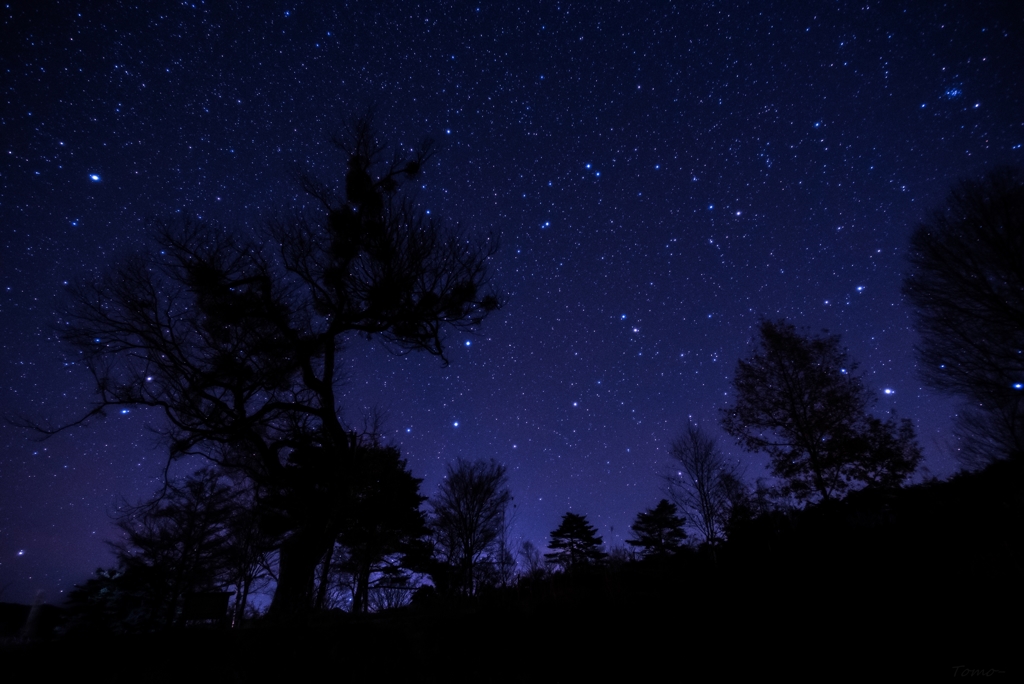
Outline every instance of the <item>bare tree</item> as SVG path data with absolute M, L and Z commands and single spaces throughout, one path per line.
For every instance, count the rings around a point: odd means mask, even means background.
M 519 556 L 521 560 L 523 569 L 521 576 L 530 579 L 538 579 L 544 576 L 546 569 L 542 552 L 536 546 L 532 541 L 526 540 L 520 545 Z
M 250 596 L 266 587 L 271 582 L 270 557 L 280 541 L 262 523 L 261 518 L 264 514 L 250 489 L 236 489 L 233 510 L 228 523 L 229 540 L 227 565 L 229 585 L 234 586 L 235 594 L 232 612 L 232 626 L 239 626 L 246 616 Z
M 495 461 L 466 461 L 459 459 L 454 466 L 450 465 L 435 497 L 430 500 L 431 512 L 430 525 L 434 534 L 436 554 L 449 573 L 451 591 L 468 596 L 475 595 L 483 579 L 492 570 L 488 565 L 499 560 L 500 539 L 507 508 L 512 499 L 508 487 L 505 467 Z
M 932 387 L 967 400 L 958 426 L 964 437 L 967 466 L 1004 456 L 1019 458 L 1024 452 L 1024 330 L 1024 179 L 1018 169 L 998 169 L 981 180 L 963 180 L 952 189 L 945 205 L 914 230 L 908 256 L 911 266 L 902 289 L 915 307 L 921 344 L 917 350 L 923 377 Z
M 506 505 L 501 517 L 498 536 L 496 542 L 497 547 L 494 556 L 494 564 L 495 576 L 497 585 L 504 588 L 513 584 L 516 577 L 516 558 L 512 543 L 513 529 L 517 515 L 517 508 L 514 504 L 510 506 Z
M 682 435 L 671 444 L 670 451 L 678 469 L 667 478 L 670 496 L 685 514 L 691 525 L 699 532 L 705 543 L 715 545 L 723 539 L 728 516 L 729 498 L 724 477 L 735 474 L 717 446 L 715 439 L 698 426 L 690 423 Z

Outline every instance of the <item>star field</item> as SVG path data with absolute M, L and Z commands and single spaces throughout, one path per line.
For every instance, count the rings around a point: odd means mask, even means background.
M 565 511 L 586 514 L 610 545 L 623 542 L 636 513 L 660 500 L 669 444 L 691 419 L 715 430 L 737 360 L 749 353 L 759 319 L 785 317 L 797 325 L 840 334 L 878 398 L 876 413 L 892 408 L 915 421 L 930 473 L 943 477 L 956 469 L 950 423 L 957 405 L 923 387 L 916 374 L 911 311 L 899 293 L 909 233 L 957 180 L 1003 164 L 1024 165 L 1024 19 L 1011 2 L 659 3 L 594 2 L 286 3 L 12 3 L 0 7 L 0 237 L 1 411 L 59 423 L 79 416 L 93 395 L 89 376 L 53 336 L 65 286 L 146 245 L 148 221 L 187 212 L 255 234 L 269 218 L 303 204 L 297 172 L 338 179 L 342 161 L 329 139 L 353 116 L 373 106 L 383 137 L 406 148 L 428 135 L 440 145 L 417 192 L 423 206 L 476 234 L 500 238 L 493 277 L 507 304 L 474 334 L 450 336 L 450 367 L 424 355 L 396 357 L 378 345 L 351 340 L 342 408 L 353 426 L 376 405 L 388 411 L 385 430 L 432 494 L 447 462 L 493 456 L 509 468 L 518 537 L 543 545 Z M 108 517 L 122 501 L 149 497 L 162 478 L 167 449 L 146 425 L 160 426 L 159 414 L 135 409 L 42 442 L 9 424 L 0 428 L 0 601 L 28 601 L 42 588 L 52 602 L 112 557 L 102 542 L 114 533 Z M 722 434 L 720 444 L 752 479 L 764 475 L 765 458 L 743 452 Z

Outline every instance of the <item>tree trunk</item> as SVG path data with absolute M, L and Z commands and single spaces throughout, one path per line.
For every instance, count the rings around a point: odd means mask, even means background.
M 302 529 L 296 531 L 281 544 L 279 551 L 279 569 L 277 585 L 268 614 L 273 618 L 288 620 L 302 617 L 311 611 L 313 604 L 313 587 L 317 567 L 333 541 L 333 537 L 323 535 L 317 531 Z
M 371 566 L 369 562 L 361 561 L 359 562 L 356 581 L 356 592 L 354 599 L 353 612 L 358 613 L 368 613 L 368 596 L 369 582 L 371 571 Z
M 323 610 L 326 598 L 330 577 L 330 570 L 333 557 L 334 545 L 332 544 L 325 554 L 320 564 L 320 574 L 314 607 L 317 610 Z
M 246 571 L 238 583 L 238 589 L 236 595 L 236 602 L 232 627 L 240 627 L 245 618 L 245 613 L 253 579 L 251 571 Z

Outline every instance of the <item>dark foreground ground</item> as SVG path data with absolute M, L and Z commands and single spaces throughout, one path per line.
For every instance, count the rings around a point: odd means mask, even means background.
M 1022 549 L 1024 498 L 1020 465 L 1005 465 L 980 473 L 887 494 L 862 492 L 833 507 L 759 518 L 734 530 L 728 543 L 713 554 L 690 553 L 662 563 L 629 563 L 572 577 L 560 576 L 489 594 L 468 605 L 433 600 L 391 613 L 366 616 L 328 612 L 291 625 L 263 623 L 236 630 L 195 628 L 126 636 L 104 636 L 93 630 L 28 643 L 11 639 L 0 645 L 0 677 L 13 682 L 9 674 L 49 681 L 103 677 L 103 681 L 218 682 L 344 680 L 453 682 L 701 681 L 753 676 L 780 681 L 833 681 L 856 680 L 920 681 L 951 678 L 1024 682 L 1024 618 Z
M 882 597 L 846 587 L 808 581 L 804 593 L 772 596 L 772 586 L 730 587 L 713 582 L 694 589 L 696 600 L 667 595 L 642 606 L 566 599 L 534 608 L 486 606 L 458 611 L 409 611 L 358 620 L 343 614 L 322 615 L 299 627 L 265 625 L 236 630 L 193 628 L 155 634 L 99 638 L 83 635 L 59 641 L 7 646 L 1 654 L 5 670 L 45 680 L 99 675 L 107 681 L 297 681 L 356 677 L 387 682 L 409 677 L 424 681 L 536 681 L 573 682 L 627 674 L 645 681 L 752 675 L 831 681 L 850 675 L 920 680 L 983 672 L 991 678 L 1021 681 L 1021 602 L 987 586 L 960 592 L 921 583 L 921 578 L 907 577 L 903 587 Z

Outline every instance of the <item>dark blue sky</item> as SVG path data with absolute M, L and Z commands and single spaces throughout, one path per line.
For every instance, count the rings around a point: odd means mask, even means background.
M 517 536 L 543 544 L 566 510 L 586 514 L 610 545 L 623 542 L 636 513 L 661 499 L 669 444 L 691 418 L 715 430 L 737 359 L 750 353 L 758 319 L 785 317 L 799 326 L 839 333 L 878 397 L 877 412 L 894 407 L 915 420 L 930 472 L 943 477 L 955 469 L 950 423 L 956 405 L 925 390 L 916 376 L 911 312 L 899 292 L 909 231 L 942 201 L 952 182 L 1024 158 L 1024 13 L 1017 2 L 921 2 L 568 2 L 162 3 L 12 2 L 0 9 L 0 236 L 0 382 L 3 412 L 59 421 L 78 416 L 91 398 L 90 379 L 52 335 L 66 282 L 85 276 L 147 244 L 147 219 L 185 211 L 255 233 L 269 217 L 305 201 L 294 178 L 300 170 L 331 178 L 342 161 L 329 141 L 347 119 L 374 105 L 381 134 L 404 147 L 431 135 L 441 150 L 423 177 L 420 201 L 470 231 L 502 238 L 493 274 L 508 303 L 473 336 L 451 336 L 451 367 L 425 356 L 397 357 L 360 339 L 349 346 L 345 409 L 352 424 L 373 404 L 389 410 L 388 434 L 432 495 L 446 462 L 494 457 L 508 466 L 517 513 Z M 161 479 L 167 449 L 146 425 L 160 426 L 159 415 L 133 410 L 40 443 L 21 430 L 0 426 L 0 600 L 30 600 L 39 588 L 53 601 L 111 557 L 103 542 L 113 534 L 109 519 L 121 500 L 148 497 Z M 754 478 L 763 474 L 764 456 L 745 454 L 723 435 L 720 443 Z

